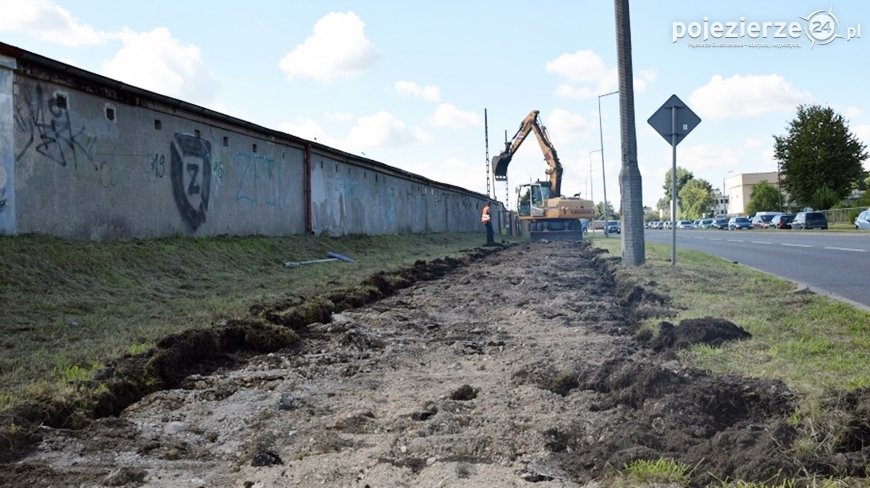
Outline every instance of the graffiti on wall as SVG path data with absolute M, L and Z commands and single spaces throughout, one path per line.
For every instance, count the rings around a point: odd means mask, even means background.
M 0 213 L 3 213 L 6 207 L 6 188 L 7 176 L 5 168 L 0 165 Z
M 21 150 L 15 155 L 18 162 L 30 149 L 64 167 L 70 164 L 77 168 L 80 161 L 93 163 L 95 146 L 97 139 L 95 135 L 87 133 L 84 125 L 74 125 L 67 107 L 60 104 L 57 96 L 46 96 L 41 85 L 37 85 L 32 91 L 26 91 L 17 103 L 14 118 L 18 131 L 25 135 Z M 99 165 L 94 166 L 99 170 Z
M 174 138 L 170 145 L 171 158 L 170 165 L 170 174 L 174 198 L 182 217 L 192 230 L 196 230 L 205 222 L 211 185 L 211 143 L 189 134 L 175 134 Z
M 223 180 L 223 161 L 216 157 L 212 157 L 209 162 L 211 168 L 212 176 L 216 178 L 219 182 Z
M 255 206 L 261 203 L 270 206 L 279 206 L 280 176 L 281 165 L 272 160 L 256 154 L 237 153 L 235 159 L 236 172 L 239 176 L 239 185 L 236 195 L 236 201 L 245 201 Z
M 152 156 L 146 156 L 146 166 L 148 174 L 153 174 L 155 178 L 163 178 L 165 174 L 166 170 L 166 166 L 165 155 L 156 153 Z

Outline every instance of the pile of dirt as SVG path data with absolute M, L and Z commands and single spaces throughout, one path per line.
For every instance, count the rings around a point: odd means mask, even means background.
M 752 335 L 732 322 L 725 319 L 709 317 L 703 318 L 682 320 L 677 327 L 668 322 L 664 321 L 659 324 L 659 332 L 655 338 L 650 340 L 650 346 L 657 351 L 683 349 L 699 344 L 704 344 L 715 347 L 719 347 L 729 341 L 749 339 Z M 642 336 L 642 339 L 648 339 L 650 336 Z

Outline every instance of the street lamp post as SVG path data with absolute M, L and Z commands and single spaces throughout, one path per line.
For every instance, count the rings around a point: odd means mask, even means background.
M 599 149 L 597 150 L 589 151 L 589 171 L 587 183 L 588 183 L 587 194 L 589 195 L 589 199 L 594 203 L 593 189 L 592 174 L 592 154 L 602 151 Z M 594 212 L 594 207 L 593 210 Z
M 598 96 L 598 113 L 599 121 L 600 143 L 600 147 L 602 170 L 602 174 L 604 198 L 603 204 L 604 218 L 604 236 L 608 237 L 607 221 L 608 223 L 609 214 L 607 206 L 606 185 L 604 154 L 603 147 L 603 132 L 601 110 L 601 98 L 610 95 L 617 94 L 618 90 L 610 92 Z
M 730 211 L 730 192 L 727 192 L 726 187 L 726 179 L 728 175 L 732 174 L 735 170 L 729 170 L 723 178 L 723 189 L 722 187 L 723 195 L 723 204 L 725 207 L 725 212 L 726 216 L 730 214 L 729 209 Z

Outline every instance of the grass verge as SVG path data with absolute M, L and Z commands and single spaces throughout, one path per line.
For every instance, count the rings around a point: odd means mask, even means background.
M 730 342 L 721 347 L 697 346 L 682 352 L 680 358 L 683 362 L 717 375 L 734 374 L 746 377 L 783 381 L 798 396 L 798 406 L 790 420 L 799 430 L 802 436 L 794 444 L 795 457 L 799 459 L 819 453 L 831 453 L 847 431 L 849 419 L 839 407 L 838 401 L 844 402 L 850 393 L 870 388 L 870 313 L 827 297 L 805 292 L 795 292 L 796 288 L 791 282 L 696 251 L 677 248 L 677 267 L 670 265 L 671 248 L 667 245 L 646 243 L 646 264 L 639 267 L 621 267 L 618 272 L 636 283 L 651 286 L 669 295 L 676 316 L 667 320 L 672 322 L 709 316 L 728 319 L 753 334 L 751 340 Z M 592 243 L 616 256 L 621 254 L 621 240 L 597 238 Z M 640 327 L 657 333 L 660 317 L 642 320 Z
M 278 238 L 258 237 L 176 238 L 120 242 L 86 242 L 31 235 L 0 238 L 0 303 L 4 304 L 0 342 L 0 412 L 29 399 L 41 396 L 63 396 L 73 393 L 76 384 L 91 377 L 109 358 L 146 351 L 165 336 L 248 316 L 252 304 L 291 302 L 332 289 L 353 286 L 378 271 L 401 268 L 422 260 L 454 255 L 482 244 L 480 233 L 391 236 L 351 236 L 339 238 L 296 236 Z M 284 262 L 326 258 L 330 250 L 352 257 L 355 263 L 333 261 L 286 268 Z

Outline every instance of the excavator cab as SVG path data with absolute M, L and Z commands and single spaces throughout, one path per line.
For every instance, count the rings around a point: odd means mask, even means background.
M 540 217 L 544 215 L 547 197 L 549 199 L 549 189 L 541 185 L 538 181 L 537 183 L 520 185 L 517 189 L 517 198 L 518 206 L 517 214 L 521 217 Z

